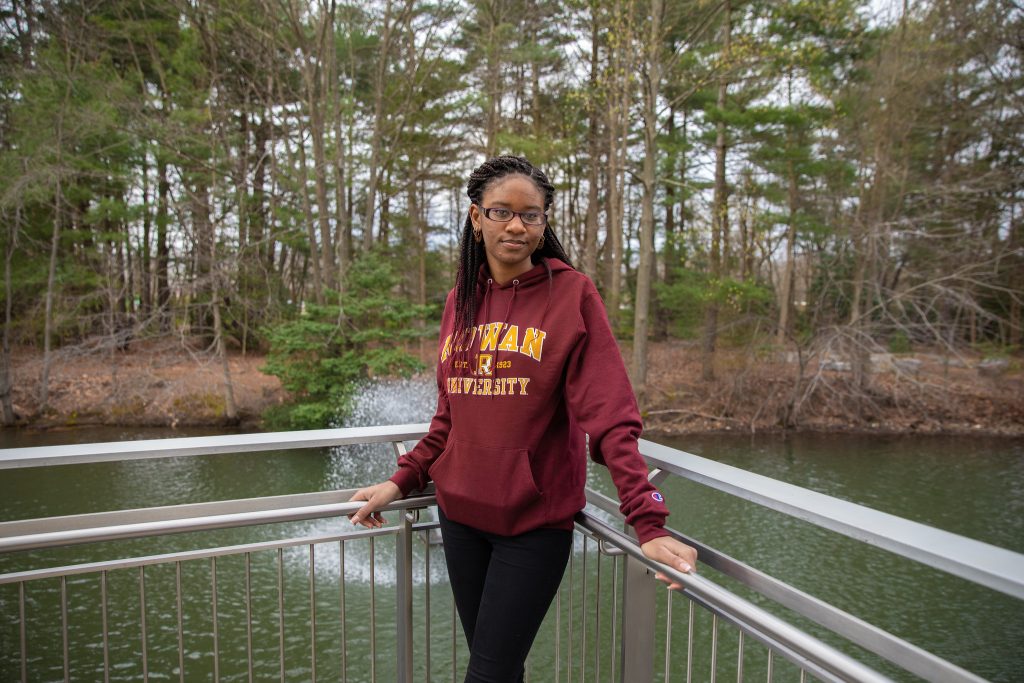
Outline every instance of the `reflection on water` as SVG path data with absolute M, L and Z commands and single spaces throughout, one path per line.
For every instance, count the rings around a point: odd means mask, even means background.
M 672 525 L 796 586 L 996 681 L 1019 680 L 1024 669 L 1024 611 L 1017 601 L 687 481 L 671 480 L 664 488 L 672 513 Z M 247 680 L 250 620 L 255 678 L 278 678 L 279 646 L 278 581 L 284 586 L 286 679 L 309 680 L 312 669 L 311 601 L 317 614 L 316 662 L 320 678 L 339 679 L 344 660 L 352 681 L 368 670 L 372 564 L 379 680 L 393 679 L 394 542 L 385 537 L 375 543 L 372 560 L 367 539 L 345 541 L 345 603 L 342 611 L 340 546 L 336 541 L 316 546 L 311 565 L 308 545 L 283 550 L 279 560 L 276 550 L 251 554 L 248 597 L 244 557 L 221 558 L 217 564 L 219 661 L 213 659 L 212 567 L 209 559 L 181 563 L 185 680 L 209 679 L 216 663 L 223 680 Z M 789 438 L 712 436 L 678 439 L 668 445 L 1011 549 L 1024 552 L 1024 441 L 807 435 Z M 383 480 L 393 471 L 395 454 L 388 444 L 329 449 L 251 453 L 16 470 L 0 474 L 0 520 L 348 488 Z M 347 534 L 353 530 L 345 518 L 67 548 L 57 551 L 0 557 L 0 571 L 308 535 Z M 112 679 L 141 679 L 139 571 L 121 570 L 108 573 L 108 615 Z M 147 665 L 152 679 L 177 678 L 178 656 L 175 566 L 146 569 Z M 431 378 L 375 383 L 364 388 L 345 426 L 427 422 L 433 412 L 437 391 Z M 78 679 L 90 680 L 103 669 L 99 575 L 67 579 L 70 656 Z M 29 584 L 26 597 L 31 666 L 39 680 L 63 679 L 59 581 L 47 580 Z M 450 679 L 451 607 L 440 548 L 433 548 L 430 559 L 432 676 Z M 197 435 L 210 431 L 85 429 L 47 434 L 0 432 L 4 447 Z M 18 678 L 17 588 L 0 586 L 0 681 Z M 425 647 L 423 602 L 425 543 L 416 542 L 417 653 Z M 551 680 L 551 623 L 536 646 L 533 680 Z M 719 676 L 734 666 L 735 636 L 723 630 Z M 614 491 L 603 467 L 588 473 L 589 484 L 611 495 Z M 685 602 L 676 599 L 674 643 L 686 629 Z M 685 644 L 679 644 L 672 655 L 673 678 L 685 668 Z M 710 626 L 698 617 L 697 638 L 709 637 Z M 752 677 L 765 663 L 751 660 L 745 672 Z M 592 554 L 587 573 L 591 592 L 596 572 Z M 610 565 L 605 557 L 603 586 L 609 586 Z M 659 602 L 659 629 L 664 623 L 665 602 Z M 577 559 L 578 587 L 583 570 Z

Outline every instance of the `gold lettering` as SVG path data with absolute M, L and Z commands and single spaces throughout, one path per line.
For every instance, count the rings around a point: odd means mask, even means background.
M 446 336 L 442 349 L 441 360 L 443 363 L 451 354 L 452 333 Z
M 527 395 L 527 386 L 531 379 L 523 377 L 525 378 L 518 378 L 520 386 L 520 395 Z
M 546 335 L 545 331 L 530 327 L 526 329 L 522 345 L 519 352 L 540 362 L 542 354 L 543 345 Z
M 519 351 L 518 334 L 518 325 L 510 325 L 501 342 L 497 350 L 510 351 Z
M 481 336 L 480 351 L 494 351 L 498 342 L 498 338 L 503 324 L 498 322 L 481 326 Z

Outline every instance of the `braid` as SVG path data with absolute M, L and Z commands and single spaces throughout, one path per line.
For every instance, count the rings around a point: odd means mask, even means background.
M 467 214 L 460 242 L 460 259 L 455 288 L 456 309 L 454 330 L 456 334 L 475 324 L 476 296 L 476 280 L 481 264 L 487 262 L 483 243 L 474 241 L 472 221 Z M 545 212 L 551 207 L 554 197 L 554 187 L 544 173 L 533 165 L 524 157 L 505 155 L 489 159 L 471 173 L 467 186 L 467 195 L 474 204 L 480 205 L 484 193 L 497 179 L 510 175 L 522 175 L 531 179 L 543 194 Z M 538 263 L 542 257 L 556 258 L 572 266 L 564 250 L 549 224 L 544 227 L 544 245 L 531 255 L 532 263 Z

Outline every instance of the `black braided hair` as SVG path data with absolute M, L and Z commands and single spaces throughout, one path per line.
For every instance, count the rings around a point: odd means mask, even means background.
M 484 244 L 474 240 L 472 222 L 468 213 L 460 241 L 460 258 L 455 290 L 456 309 L 454 330 L 457 334 L 474 325 L 477 300 L 477 278 L 480 267 L 486 260 Z M 467 184 L 467 195 L 474 204 L 480 205 L 485 192 L 497 179 L 511 175 L 522 175 L 532 180 L 544 196 L 544 208 L 545 212 L 551 207 L 554 197 L 554 187 L 542 170 L 535 167 L 524 157 L 505 155 L 489 159 L 472 172 Z M 556 258 L 571 266 L 572 265 L 549 223 L 544 230 L 544 244 L 530 255 L 534 264 L 539 263 L 542 257 Z

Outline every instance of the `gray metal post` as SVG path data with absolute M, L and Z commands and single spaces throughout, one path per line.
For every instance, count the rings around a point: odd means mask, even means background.
M 412 569 L 412 542 L 413 538 L 412 525 L 418 518 L 418 511 L 401 511 L 401 522 L 396 538 L 396 632 L 397 654 L 397 683 L 413 683 L 413 592 Z M 405 444 L 399 440 L 392 443 L 396 454 L 399 457 L 406 452 Z
M 649 682 L 653 680 L 656 594 L 657 583 L 648 575 L 648 569 L 639 561 L 631 557 L 626 557 L 623 581 L 622 604 L 622 638 L 619 680 L 625 683 Z
M 413 606 L 412 557 L 412 525 L 418 515 L 414 512 L 402 512 L 401 523 L 396 538 L 396 589 L 397 683 L 413 683 Z

